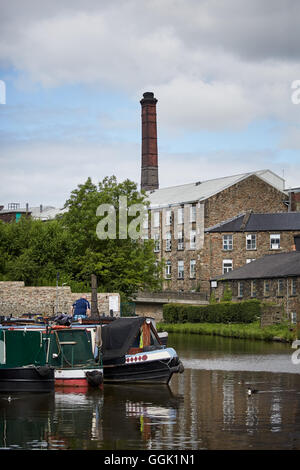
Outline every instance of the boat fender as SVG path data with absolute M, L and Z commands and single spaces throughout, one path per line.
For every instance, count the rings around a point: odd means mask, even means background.
M 178 368 L 179 373 L 183 373 L 184 371 L 184 367 L 181 361 L 179 361 L 179 370 Z
M 35 368 L 37 372 L 41 377 L 45 377 L 49 376 L 52 370 L 52 368 L 48 366 L 39 366 Z
M 97 370 L 93 371 L 87 371 L 86 374 L 87 380 L 90 386 L 96 387 L 100 386 L 103 382 L 103 375 L 101 371 Z

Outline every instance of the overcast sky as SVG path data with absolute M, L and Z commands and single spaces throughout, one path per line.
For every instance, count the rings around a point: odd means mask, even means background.
M 140 184 L 141 137 L 140 100 L 144 91 L 153 91 L 157 99 L 160 186 L 162 187 L 268 168 L 286 179 L 286 187 L 300 186 L 300 105 L 292 102 L 292 83 L 300 78 L 300 35 L 299 30 L 300 2 L 295 0 L 87 0 L 0 0 L 0 79 L 6 84 L 6 104 L 0 104 L 1 171 L 0 204 L 12 202 L 29 203 L 32 207 L 41 203 L 61 207 L 73 189 L 90 177 L 95 183 L 113 174 L 121 181 L 128 177 Z

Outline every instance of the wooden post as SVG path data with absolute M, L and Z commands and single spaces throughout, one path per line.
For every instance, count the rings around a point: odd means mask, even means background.
M 92 289 L 91 296 L 91 316 L 92 318 L 99 317 L 98 303 L 97 294 L 97 278 L 95 274 L 92 274 L 91 277 L 91 291 Z

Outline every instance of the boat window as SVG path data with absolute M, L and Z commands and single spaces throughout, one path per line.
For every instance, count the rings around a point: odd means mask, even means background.
M 157 345 L 155 346 L 159 345 L 159 343 L 155 335 L 151 329 L 150 331 L 150 345 Z

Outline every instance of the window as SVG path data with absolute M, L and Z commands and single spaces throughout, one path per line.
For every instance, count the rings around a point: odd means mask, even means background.
M 283 296 L 284 294 L 284 283 L 283 279 L 278 279 L 278 286 L 277 295 L 279 296 Z
M 256 281 L 252 280 L 254 281 L 251 281 L 251 297 L 256 297 L 257 293 L 256 288 Z
M 269 280 L 265 280 L 264 283 L 264 296 L 268 297 L 270 294 L 270 284 Z
M 156 228 L 160 226 L 160 213 L 158 212 L 154 212 L 154 224 L 153 224 Z
M 233 249 L 233 235 L 231 234 L 229 235 L 223 235 L 223 250 L 224 250 L 228 251 Z
M 193 279 L 196 277 L 196 260 L 192 259 L 194 260 L 190 260 L 190 278 Z
M 243 297 L 244 291 L 244 287 L 243 282 L 238 282 L 238 297 L 241 297 L 239 298 Z
M 280 247 L 280 234 L 271 234 L 270 237 L 270 248 L 273 249 L 279 249 Z
M 167 279 L 171 279 L 171 261 L 167 261 L 165 267 L 165 278 Z
M 154 235 L 154 252 L 159 252 L 160 250 L 160 236 L 158 233 Z
M 165 224 L 168 226 L 172 224 L 172 214 L 171 210 L 167 210 L 166 213 L 166 217 Z
M 144 229 L 148 229 L 148 220 L 149 218 L 148 213 L 145 209 L 143 220 L 143 227 Z
M 177 217 L 178 215 L 178 224 L 183 224 L 184 222 L 184 207 L 180 207 L 179 209 L 178 207 Z
M 249 250 L 256 250 L 256 234 L 250 234 L 246 235 L 246 249 Z
M 232 260 L 228 259 L 224 260 L 223 261 L 223 274 L 227 273 L 228 272 L 232 271 L 233 267 L 233 263 Z
M 255 259 L 251 259 L 253 258 L 249 259 L 246 259 L 246 264 L 248 264 L 253 261 L 255 261 Z
M 196 249 L 196 232 L 195 230 L 191 230 L 190 233 L 190 249 Z
M 177 249 L 179 250 L 183 250 L 184 248 L 184 233 L 185 232 L 181 231 L 179 232 L 178 233 L 178 244 Z
M 297 313 L 295 312 L 291 312 L 291 323 L 296 324 L 297 322 Z
M 291 295 L 293 296 L 297 294 L 297 281 L 296 279 L 292 279 L 291 282 Z
M 167 232 L 166 235 L 166 246 L 165 251 L 171 251 L 172 247 L 171 232 Z
M 193 223 L 191 222 L 196 222 L 196 205 L 192 205 L 190 208 L 190 222 Z
M 183 279 L 184 277 L 184 262 L 183 260 L 179 260 L 178 263 L 178 279 Z

